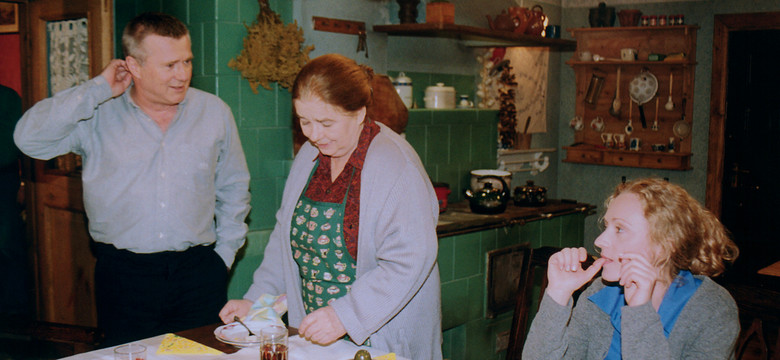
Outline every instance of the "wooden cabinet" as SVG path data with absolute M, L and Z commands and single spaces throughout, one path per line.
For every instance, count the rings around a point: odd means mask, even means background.
M 575 70 L 576 92 L 575 117 L 582 118 L 583 127 L 575 131 L 574 145 L 562 147 L 567 151 L 564 162 L 677 170 L 690 170 L 691 138 L 695 66 L 696 62 L 696 35 L 698 26 L 684 25 L 679 26 L 586 28 L 570 29 L 578 44 L 573 56 L 567 63 Z M 631 82 L 643 75 L 651 74 L 658 86 L 654 96 L 640 107 L 630 96 Z M 621 144 L 605 144 L 605 134 L 623 134 L 625 141 Z M 621 60 L 621 49 L 636 49 L 636 60 Z M 619 112 L 609 111 L 616 97 L 620 102 Z M 604 127 L 600 130 L 591 123 L 597 118 L 603 119 Z M 639 139 L 639 148 L 629 150 L 633 138 Z M 648 59 L 660 56 L 666 58 L 653 61 Z M 645 116 L 645 127 L 641 120 L 641 111 Z M 674 147 L 674 152 L 669 151 L 670 141 Z M 626 130 L 630 122 L 633 131 Z

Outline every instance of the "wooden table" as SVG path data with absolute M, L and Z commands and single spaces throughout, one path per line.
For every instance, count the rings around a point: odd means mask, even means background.
M 758 273 L 763 275 L 767 275 L 771 276 L 780 277 L 780 261 L 778 261 L 770 265 L 759 270 Z

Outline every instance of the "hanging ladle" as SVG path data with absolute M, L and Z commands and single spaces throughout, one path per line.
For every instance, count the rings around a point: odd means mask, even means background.
M 629 112 L 628 123 L 625 128 L 625 131 L 627 135 L 631 135 L 633 131 L 632 118 L 632 109 L 633 107 L 631 103 L 629 103 Z
M 619 95 L 620 95 L 620 87 L 621 69 L 619 66 L 617 70 L 616 81 L 616 87 L 615 96 L 609 111 L 610 114 L 618 118 L 620 114 L 621 103 Z
M 672 111 L 674 108 L 674 104 L 672 98 L 673 77 L 673 73 L 670 73 L 670 77 L 669 94 L 668 99 L 665 105 L 665 109 L 668 111 Z
M 655 117 L 652 127 L 651 125 L 651 130 L 654 131 L 658 131 L 658 120 L 659 100 L 661 99 L 657 98 L 656 99 L 655 113 Z

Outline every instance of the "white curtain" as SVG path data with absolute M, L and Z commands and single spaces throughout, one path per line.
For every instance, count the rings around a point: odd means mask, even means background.
M 530 116 L 527 133 L 535 133 L 546 132 L 547 79 L 549 59 L 549 49 L 540 47 L 509 47 L 504 58 L 509 60 L 516 81 L 518 85 L 515 94 L 516 120 L 516 131 L 523 134 L 528 119 Z
M 87 81 L 89 76 L 88 36 L 87 18 L 51 22 L 47 22 L 47 31 L 49 39 L 49 83 L 51 95 Z

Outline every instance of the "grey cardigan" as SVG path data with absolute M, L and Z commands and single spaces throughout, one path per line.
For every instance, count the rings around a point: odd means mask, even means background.
M 740 328 L 736 303 L 726 290 L 706 276 L 695 276 L 704 281 L 682 310 L 668 339 L 664 335 L 660 317 L 650 303 L 635 307 L 623 306 L 621 327 L 622 353 L 623 359 L 733 359 L 735 345 Z M 609 316 L 586 298 L 604 287 L 600 277 L 583 293 L 572 313 L 572 300 L 565 306 L 561 306 L 545 294 L 538 312 L 532 323 L 523 351 L 523 359 L 604 359 L 609 349 L 613 332 Z
M 351 338 L 359 344 L 370 338 L 372 346 L 415 360 L 428 359 L 441 359 L 441 315 L 439 270 L 436 262 L 438 247 L 436 228 L 438 216 L 438 203 L 430 181 L 415 151 L 405 140 L 380 123 L 381 131 L 373 140 L 368 150 L 361 176 L 361 193 L 358 247 L 357 278 L 348 294 L 334 301 L 332 305 Z M 253 283 L 243 298 L 254 301 L 262 294 L 287 294 L 289 326 L 298 327 L 306 313 L 302 304 L 298 268 L 292 257 L 289 235 L 293 209 L 306 183 L 319 150 L 307 142 L 301 148 L 293 164 L 285 186 L 281 206 L 276 215 L 276 224 L 264 253 L 263 261 L 254 274 Z

